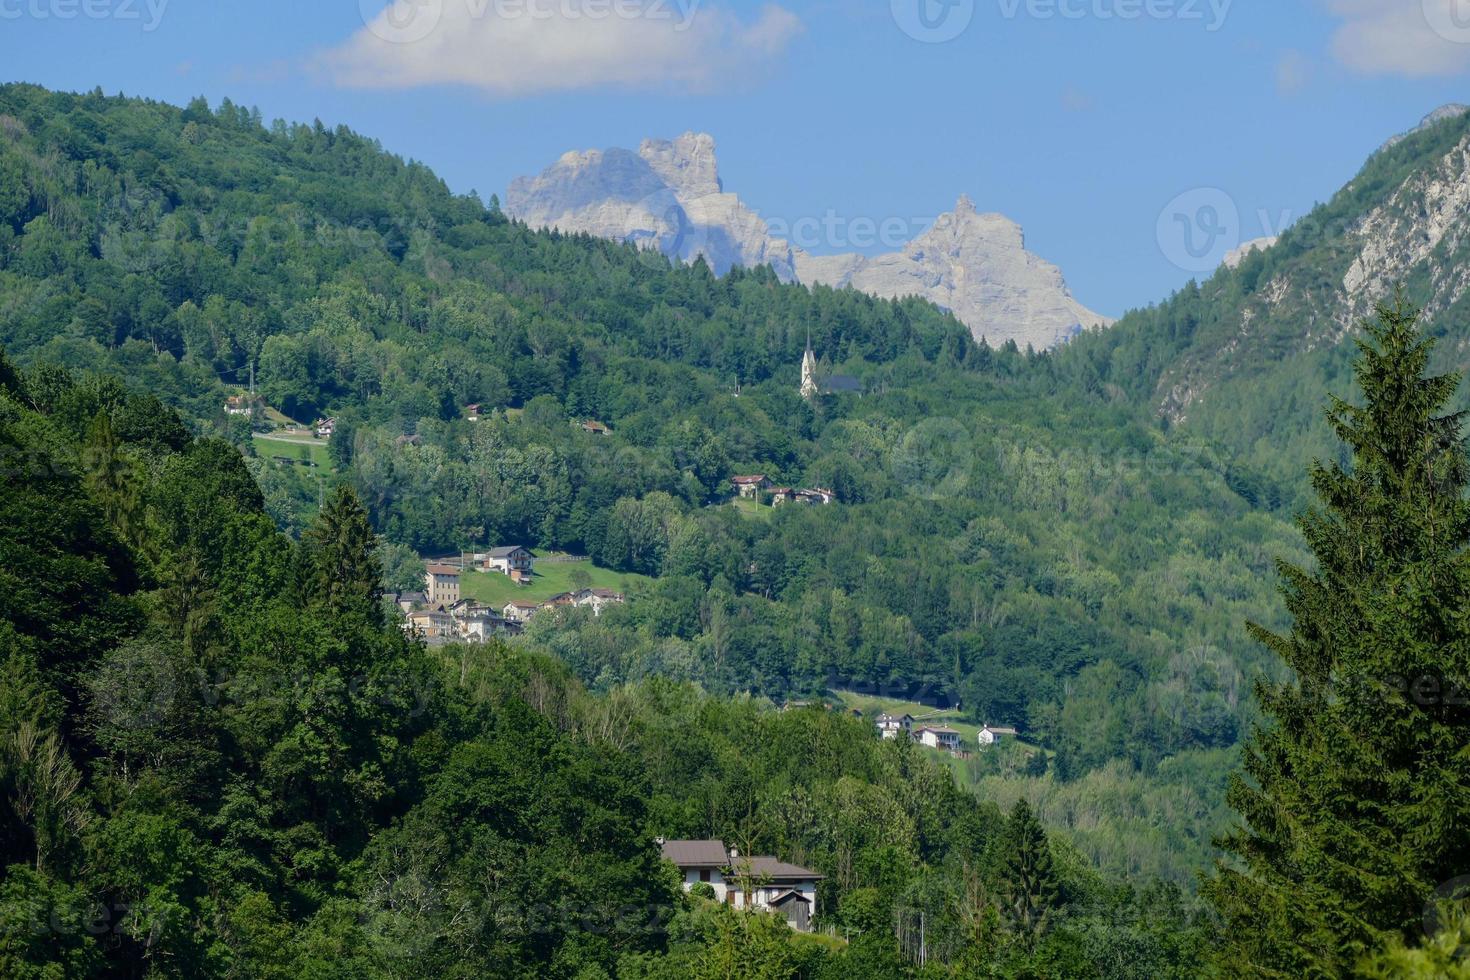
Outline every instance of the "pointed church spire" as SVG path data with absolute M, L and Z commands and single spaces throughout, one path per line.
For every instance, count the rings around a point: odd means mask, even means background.
M 807 343 L 802 363 L 800 392 L 803 398 L 810 398 L 816 395 L 819 391 L 816 379 L 817 362 L 811 346 L 810 333 L 810 326 L 807 325 Z

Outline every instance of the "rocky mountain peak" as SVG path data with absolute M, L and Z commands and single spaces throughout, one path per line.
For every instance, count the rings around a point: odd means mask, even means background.
M 996 344 L 1012 339 L 1020 346 L 1052 347 L 1084 329 L 1112 322 L 1086 309 L 1070 295 L 1059 269 L 1025 250 L 1024 233 L 1018 224 L 1001 214 L 980 212 L 969 195 L 961 193 L 954 208 L 897 251 L 875 256 L 857 254 L 815 255 L 772 235 L 766 222 L 734 194 L 725 192 L 718 171 L 714 138 L 708 134 L 688 132 L 672 140 L 644 139 L 636 153 L 621 149 L 567 153 L 536 177 L 517 178 L 506 195 L 505 211 L 534 227 L 552 227 L 636 243 L 688 262 L 701 254 L 718 275 L 735 266 L 770 265 L 783 280 L 853 288 L 886 298 L 919 296 L 953 312 L 975 335 Z
M 673 140 L 644 139 L 637 153 L 670 187 L 680 193 L 695 196 L 723 193 L 723 187 L 718 172 L 714 139 L 710 134 L 688 132 Z

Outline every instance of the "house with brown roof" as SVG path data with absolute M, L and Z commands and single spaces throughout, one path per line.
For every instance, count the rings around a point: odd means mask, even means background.
M 609 427 L 600 421 L 588 419 L 580 423 L 582 430 L 589 433 L 602 436 L 610 435 L 611 431 Z
M 730 480 L 740 497 L 751 499 L 757 498 L 761 492 L 770 488 L 771 484 L 769 480 L 764 474 L 736 476 Z
M 717 900 L 734 908 L 768 911 L 782 916 L 793 928 L 810 932 L 817 907 L 817 884 L 825 877 L 817 872 L 767 856 L 744 857 L 734 848 L 727 848 L 722 840 L 660 840 L 662 856 L 680 869 L 685 892 L 702 882 L 711 885 Z
M 425 580 L 426 584 L 425 592 L 427 604 L 431 606 L 449 606 L 460 601 L 460 567 L 439 563 L 433 563 L 426 566 Z

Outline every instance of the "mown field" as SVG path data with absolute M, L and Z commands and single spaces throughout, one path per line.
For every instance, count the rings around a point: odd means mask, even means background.
M 498 573 L 468 572 L 461 576 L 461 595 L 497 608 L 513 600 L 543 601 L 556 595 L 583 587 L 608 588 L 627 593 L 653 581 L 646 576 L 617 572 L 595 566 L 591 561 L 556 561 L 538 560 L 535 565 L 535 576 L 529 584 L 519 586 L 507 576 Z M 579 572 L 588 576 L 584 581 Z
M 252 437 L 257 455 L 276 463 L 282 462 L 281 457 L 298 463 L 303 461 L 313 463 L 317 468 L 330 469 L 330 459 L 328 455 L 327 440 L 314 438 L 310 436 L 290 436 L 257 433 Z

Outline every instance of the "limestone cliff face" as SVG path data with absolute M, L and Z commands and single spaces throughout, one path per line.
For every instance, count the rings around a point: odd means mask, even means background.
M 1461 307 L 1470 293 L 1470 124 L 1465 107 L 1454 105 L 1432 112 L 1419 127 L 1386 143 L 1342 193 L 1275 239 L 1247 243 L 1229 257 L 1219 275 L 1199 288 L 1211 301 L 1207 325 L 1164 373 L 1159 385 L 1159 410 L 1177 424 L 1188 420 L 1210 392 L 1242 371 L 1258 371 L 1262 351 L 1270 351 L 1269 363 L 1330 350 L 1350 338 L 1358 323 L 1402 284 L 1422 311 L 1425 324 L 1434 324 Z M 1470 341 L 1453 318 L 1439 347 L 1447 354 L 1470 350 Z M 1265 252 L 1265 260 L 1243 281 L 1241 263 L 1255 249 Z M 1383 152 L 1409 141 L 1406 159 L 1393 159 Z
M 701 254 L 718 275 L 735 266 L 770 265 L 783 280 L 851 287 L 886 299 L 917 295 L 953 312 L 974 334 L 996 345 L 1012 339 L 1020 346 L 1054 347 L 1082 329 L 1108 325 L 1112 321 L 1085 308 L 1070 293 L 1058 268 L 1026 251 L 1022 228 L 1000 214 L 979 214 L 967 197 L 899 251 L 875 256 L 811 254 L 771 235 L 766 222 L 735 195 L 723 190 L 711 136 L 690 133 L 673 140 L 646 140 L 636 153 L 620 149 L 568 153 L 537 177 L 516 179 L 507 193 L 506 212 L 534 227 L 551 227 L 632 242 L 689 262 Z
M 549 227 L 635 243 L 687 262 L 700 255 L 721 275 L 736 265 L 751 267 L 768 263 L 784 281 L 795 278 L 792 250 L 784 241 L 770 237 L 765 222 L 733 194 L 724 193 L 717 170 L 712 137 L 691 133 L 674 140 L 645 140 L 636 153 L 623 149 L 567 153 L 536 177 L 519 177 L 508 187 L 505 212 L 533 227 Z
M 919 295 L 954 313 L 978 337 L 985 337 L 993 346 L 1011 339 L 1023 347 L 1050 348 L 1068 339 L 1080 330 L 1107 325 L 1112 321 L 1083 307 L 1070 293 L 1058 268 L 1026 250 L 1022 228 L 1001 214 L 978 212 L 968 196 L 962 196 L 953 211 L 940 216 L 930 228 L 899 251 L 868 258 L 854 255 L 819 257 L 796 253 L 796 274 L 801 281 L 851 287 L 885 298 Z

